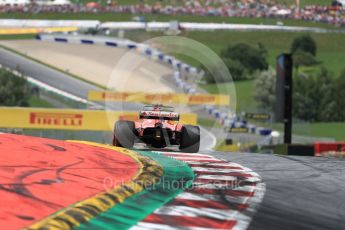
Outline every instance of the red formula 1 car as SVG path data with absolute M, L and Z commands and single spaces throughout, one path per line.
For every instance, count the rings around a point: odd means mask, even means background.
M 135 142 L 141 142 L 146 143 L 147 146 L 155 148 L 162 148 L 173 145 L 179 145 L 180 150 L 185 152 L 194 153 L 199 151 L 200 141 L 200 128 L 197 126 L 179 124 L 179 113 L 174 112 L 173 107 L 158 105 L 154 105 L 152 106 L 145 106 L 139 113 L 139 120 L 134 122 L 121 120 L 116 122 L 114 129 L 113 145 L 128 148 L 132 148 Z

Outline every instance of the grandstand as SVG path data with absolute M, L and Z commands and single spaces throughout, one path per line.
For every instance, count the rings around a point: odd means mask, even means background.
M 257 18 L 276 19 L 280 20 L 289 19 L 329 24 L 337 26 L 345 26 L 345 11 L 341 3 L 344 0 L 337 0 L 336 5 L 333 1 L 291 0 L 257 0 L 253 1 L 249 0 L 237 1 L 208 0 L 160 1 L 150 0 L 142 1 L 102 0 L 95 2 L 91 0 L 0 0 L 0 13 L 31 13 L 35 14 L 54 13 L 58 13 L 62 12 L 72 14 L 84 13 L 101 14 L 108 13 L 113 15 L 126 14 L 132 14 L 133 16 L 148 15 L 166 15 L 174 17 L 179 16 L 201 16 L 231 18 Z
M 0 0 L 0 5 L 23 5 L 30 4 L 30 0 Z
M 40 0 L 36 1 L 26 0 L 0 0 L 0 5 L 13 6 L 20 6 L 32 4 L 34 3 L 38 5 L 53 5 L 51 6 L 58 5 L 68 5 L 72 3 L 68 0 Z

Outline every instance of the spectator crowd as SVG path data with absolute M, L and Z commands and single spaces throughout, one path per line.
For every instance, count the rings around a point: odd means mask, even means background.
M 231 0 L 169 0 L 165 0 L 158 1 L 150 5 L 144 1 L 140 1 L 140 3 L 132 5 L 122 5 L 114 1 L 109 0 L 105 6 L 97 3 L 91 4 L 75 4 L 55 5 L 35 4 L 34 2 L 24 5 L 0 5 L 0 13 L 17 13 L 21 12 L 28 13 L 88 13 L 130 13 L 134 15 L 141 14 L 185 15 L 230 17 L 263 18 L 290 19 L 319 22 L 340 26 L 345 26 L 345 11 L 342 6 L 329 4 L 329 6 L 310 5 L 300 8 L 295 5 L 285 5 L 269 0 L 243 0 L 239 1 Z

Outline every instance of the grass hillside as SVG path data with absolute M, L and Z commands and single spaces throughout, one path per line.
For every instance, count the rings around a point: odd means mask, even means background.
M 281 32 L 237 32 L 219 31 L 215 37 L 213 33 L 193 31 L 194 32 L 186 32 L 184 35 L 189 38 L 196 40 L 204 44 L 219 54 L 224 47 L 241 42 L 255 45 L 260 42 L 266 47 L 269 53 L 269 61 L 270 65 L 275 66 L 275 60 L 278 55 L 283 52 L 289 52 L 290 46 L 294 38 L 301 33 Z M 339 33 L 330 33 L 326 34 L 310 34 L 315 40 L 317 44 L 317 60 L 321 61 L 324 66 L 336 73 L 339 73 L 344 67 L 344 59 L 342 58 L 345 51 L 345 34 Z
M 283 19 L 254 18 L 246 18 L 226 17 L 204 16 L 199 16 L 179 15 L 175 16 L 165 15 L 154 15 L 150 14 L 148 15 L 144 15 L 145 20 L 149 22 L 152 21 L 166 21 L 177 20 L 181 22 L 206 22 L 223 23 L 246 24 L 257 24 L 272 25 L 276 25 L 278 21 L 282 22 L 287 26 L 295 26 L 316 27 L 337 29 L 336 27 L 323 23 L 306 22 L 306 21 L 287 19 L 283 20 Z M 112 21 L 132 21 L 133 17 L 138 16 L 140 14 L 118 13 L 37 13 L 33 14 L 27 13 L 1 13 L 0 18 L 25 19 L 53 19 L 78 20 L 89 20 Z

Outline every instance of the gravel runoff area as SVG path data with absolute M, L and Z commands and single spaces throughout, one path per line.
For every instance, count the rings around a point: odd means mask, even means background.
M 110 48 L 105 46 L 95 45 L 76 44 L 39 41 L 33 40 L 7 40 L 0 41 L 0 45 L 10 48 L 26 55 L 40 61 L 58 68 L 64 71 L 69 72 L 91 82 L 119 91 L 136 92 L 140 91 L 161 93 L 166 92 L 174 92 L 174 89 L 168 86 L 162 76 L 173 75 L 173 70 L 169 67 L 149 59 L 135 52 L 120 48 Z

